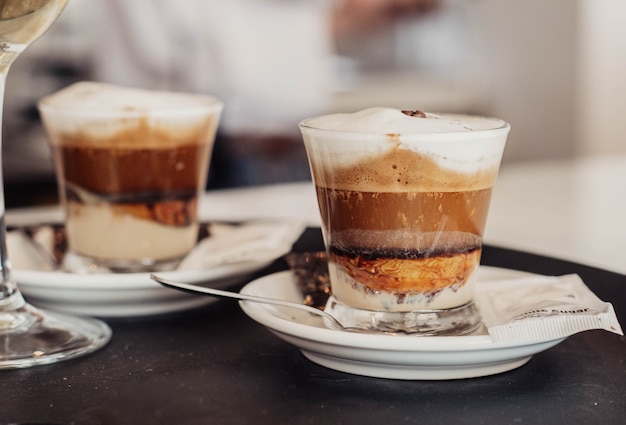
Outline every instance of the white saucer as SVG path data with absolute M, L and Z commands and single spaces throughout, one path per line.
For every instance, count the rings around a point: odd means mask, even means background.
M 518 342 L 493 342 L 484 328 L 471 335 L 465 336 L 439 337 L 397 336 L 343 332 L 326 328 L 321 318 L 308 313 L 282 307 L 244 301 L 240 303 L 241 308 L 249 317 L 268 328 L 282 339 L 298 347 L 307 358 L 320 365 L 347 373 L 375 377 L 411 380 L 431 380 L 458 379 L 491 375 L 511 370 L 524 365 L 535 354 L 553 347 L 566 338 Z M 288 271 L 262 277 L 246 285 L 240 292 L 297 302 L 301 302 L 302 298 L 292 273 Z M 505 269 L 481 266 L 479 270 L 479 283 L 483 282 L 523 276 L 527 273 Z
M 17 227 L 7 235 L 7 242 L 13 265 L 12 276 L 27 300 L 38 307 L 75 314 L 101 317 L 105 318 L 146 316 L 172 313 L 195 308 L 215 302 L 215 297 L 201 297 L 164 287 L 151 279 L 149 273 L 113 272 L 103 269 L 101 273 L 68 272 L 58 265 L 66 254 L 65 236 L 62 224 L 35 224 Z M 159 276 L 174 280 L 225 289 L 241 284 L 253 274 L 289 252 L 293 243 L 303 231 L 299 223 L 248 222 L 234 225 L 219 223 L 203 223 L 198 244 L 183 260 L 176 271 L 158 272 Z M 57 262 L 49 261 L 52 256 Z
M 27 301 L 39 307 L 69 313 L 107 318 L 122 317 L 149 316 L 177 312 L 195 308 L 215 302 L 217 298 L 201 297 L 164 287 L 151 279 L 149 273 L 76 274 L 57 271 L 50 272 L 23 270 L 13 270 L 12 275 Z M 218 266 L 211 269 L 198 271 L 181 271 L 159 272 L 158 275 L 185 282 L 200 282 L 204 285 L 225 289 L 242 282 L 253 273 L 269 265 L 273 260 L 250 261 Z

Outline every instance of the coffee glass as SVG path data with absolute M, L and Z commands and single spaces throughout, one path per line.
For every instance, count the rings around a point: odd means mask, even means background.
M 471 333 L 481 325 L 480 314 L 473 301 L 475 283 L 492 188 L 495 182 L 510 126 L 500 119 L 471 116 L 434 114 L 385 108 L 372 108 L 355 113 L 325 115 L 301 121 L 300 126 L 318 199 L 324 240 L 329 262 L 331 293 L 326 309 L 345 325 L 377 331 L 431 335 L 460 335 Z
M 211 153 L 223 103 L 214 97 L 170 92 L 151 91 L 90 82 L 80 82 L 42 99 L 38 106 L 53 154 L 61 201 L 64 208 L 68 250 L 64 266 L 71 271 L 99 271 L 140 272 L 172 269 L 197 243 L 199 225 L 197 207 L 199 196 L 205 187 Z

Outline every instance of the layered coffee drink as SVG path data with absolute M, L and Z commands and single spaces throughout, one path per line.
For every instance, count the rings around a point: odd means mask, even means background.
M 53 152 L 61 196 L 65 207 L 68 244 L 73 253 L 88 258 L 97 264 L 117 269 L 140 270 L 164 269 L 174 265 L 195 246 L 198 234 L 197 204 L 199 195 L 205 186 L 210 156 L 222 106 L 216 98 L 176 93 L 139 90 L 103 84 L 83 82 L 71 86 L 42 100 L 39 106 Z
M 317 194 L 328 255 L 332 294 L 335 302 L 360 310 L 395 313 L 454 309 L 472 303 L 476 268 L 480 261 L 482 241 L 492 189 L 497 175 L 509 126 L 501 120 L 477 117 L 432 114 L 383 108 L 374 108 L 352 114 L 333 114 L 304 121 L 301 126 Z

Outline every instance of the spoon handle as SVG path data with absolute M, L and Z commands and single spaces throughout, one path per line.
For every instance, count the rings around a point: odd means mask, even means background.
M 207 295 L 227 299 L 233 299 L 270 304 L 304 310 L 308 312 L 328 319 L 335 324 L 336 320 L 326 312 L 310 306 L 289 301 L 252 295 L 220 290 L 182 282 L 175 281 L 152 274 L 149 276 L 157 282 L 165 286 L 191 293 Z

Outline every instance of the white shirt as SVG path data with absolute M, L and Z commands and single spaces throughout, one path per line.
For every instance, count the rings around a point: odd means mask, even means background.
M 295 131 L 300 120 L 324 110 L 330 101 L 334 83 L 333 48 L 329 26 L 332 2 L 321 0 L 97 0 L 102 10 L 98 14 L 98 32 L 92 52 L 94 78 L 100 81 L 145 88 L 207 93 L 221 98 L 226 104 L 220 127 L 227 132 L 276 132 Z

